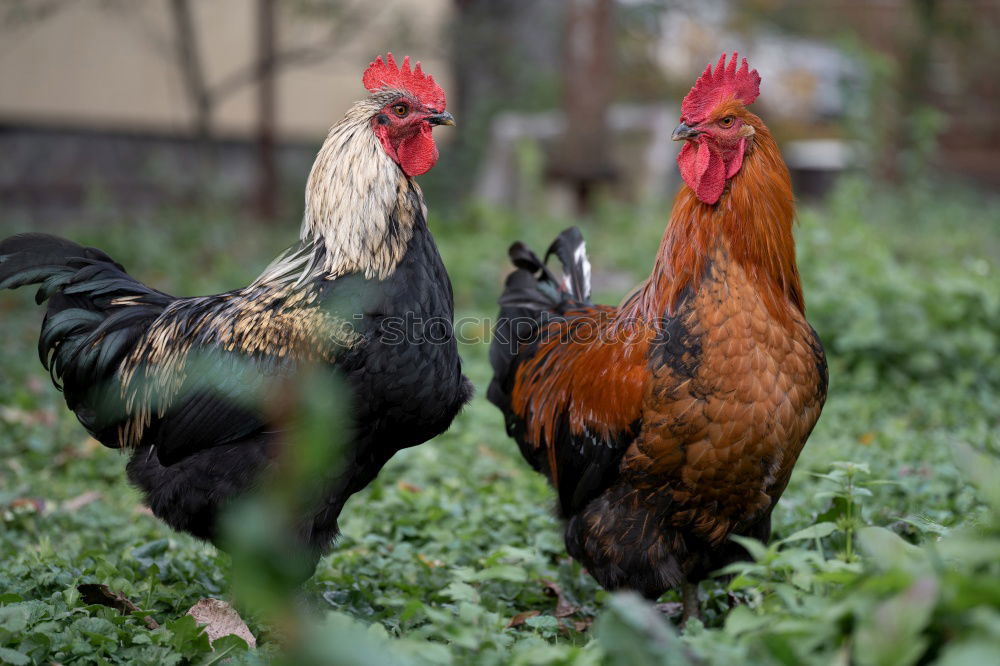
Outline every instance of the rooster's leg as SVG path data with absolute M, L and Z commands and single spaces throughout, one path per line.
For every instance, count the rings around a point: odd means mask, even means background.
M 682 620 L 682 626 L 686 625 L 687 621 L 692 617 L 700 619 L 702 618 L 698 594 L 698 583 L 685 580 L 682 586 L 682 605 L 683 609 Z

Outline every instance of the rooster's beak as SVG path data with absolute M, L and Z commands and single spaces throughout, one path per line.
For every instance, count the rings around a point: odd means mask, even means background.
M 444 111 L 445 112 L 436 113 L 426 116 L 425 120 L 432 125 L 440 125 L 455 126 L 455 120 L 451 113 Z
M 675 141 L 693 139 L 701 133 L 698 129 L 690 127 L 684 123 L 680 123 L 674 130 L 671 137 Z

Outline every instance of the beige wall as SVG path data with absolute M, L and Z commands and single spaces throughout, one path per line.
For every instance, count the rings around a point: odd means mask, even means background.
M 0 123 L 185 132 L 191 127 L 192 118 L 172 47 L 173 36 L 167 0 L 76 0 L 50 17 L 31 23 L 0 26 Z M 280 70 L 278 81 L 278 115 L 280 132 L 288 138 L 314 138 L 325 131 L 353 101 L 365 93 L 360 81 L 363 70 L 374 56 L 389 50 L 421 61 L 447 91 L 449 78 L 446 65 L 444 36 L 450 0 L 382 0 L 370 3 L 372 16 L 344 40 L 330 57 L 316 64 Z M 255 0 L 194 0 L 195 25 L 210 86 L 255 60 Z M 220 135 L 246 135 L 254 125 L 255 86 L 249 85 L 217 105 L 212 128 Z M 314 43 L 329 33 L 331 22 L 305 19 L 291 11 L 294 2 L 281 2 L 278 49 Z

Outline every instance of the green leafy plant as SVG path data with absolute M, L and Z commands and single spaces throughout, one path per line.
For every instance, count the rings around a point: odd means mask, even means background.
M 1000 208 L 993 199 L 950 186 L 884 191 L 847 179 L 826 206 L 802 209 L 797 241 L 809 316 L 825 343 L 831 366 L 831 396 L 774 516 L 771 544 L 743 543 L 754 558 L 703 584 L 707 618 L 682 632 L 653 606 L 633 597 L 608 594 L 566 556 L 552 492 L 523 462 L 494 408 L 478 395 L 444 436 L 396 456 L 372 485 L 349 502 L 342 517 L 342 538 L 305 587 L 296 591 L 258 560 L 275 557 L 268 529 L 234 531 L 248 543 L 237 561 L 166 527 L 142 510 L 138 494 L 124 482 L 125 458 L 88 441 L 32 357 L 41 316 L 26 293 L 0 294 L 0 597 L 0 663 L 269 663 L 282 658 L 317 662 L 336 654 L 343 663 L 492 664 L 979 664 L 1000 662 L 1000 533 L 997 459 L 1000 453 L 1000 279 Z M 247 226 L 229 210 L 175 211 L 58 232 L 109 251 L 139 277 L 173 294 L 213 293 L 245 283 L 294 232 Z M 459 317 L 491 317 L 507 264 L 502 249 L 516 237 L 542 248 L 572 220 L 538 217 L 529 225 L 506 211 L 482 207 L 435 214 L 432 223 L 453 280 Z M 600 299 L 612 303 L 647 274 L 666 218 L 607 202 L 585 226 Z M 214 651 L 183 613 L 206 596 L 238 599 L 259 648 L 217 642 Z M 128 614 L 83 602 L 76 586 L 103 583 L 142 609 Z M 461 348 L 467 374 L 482 388 L 491 376 L 484 343 L 470 342 Z M 248 593 L 229 597 L 235 585 L 255 585 Z M 305 443 L 330 439 L 302 432 Z M 264 507 L 280 526 L 283 512 Z

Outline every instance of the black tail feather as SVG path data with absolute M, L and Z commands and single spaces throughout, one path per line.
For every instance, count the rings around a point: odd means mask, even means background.
M 62 283 L 59 279 L 77 272 L 72 266 L 73 262 L 101 262 L 110 264 L 124 273 L 124 268 L 101 250 L 83 246 L 65 239 L 41 233 L 24 233 L 0 241 L 0 288 L 15 288 L 29 284 L 43 283 L 44 295 L 38 298 L 39 304 L 50 296 Z
M 174 298 L 146 287 L 127 274 L 122 266 L 101 250 L 81 246 L 68 240 L 44 234 L 27 233 L 0 240 L 0 288 L 15 288 L 32 284 L 40 285 L 35 299 L 39 304 L 49 301 L 38 344 L 39 359 L 49 372 L 55 385 L 63 391 L 68 405 L 93 435 L 99 425 L 91 414 L 96 413 L 95 405 L 111 400 L 117 368 L 149 325 Z
M 544 261 L 522 243 L 516 242 L 509 248 L 509 256 L 516 269 L 507 278 L 504 290 L 499 300 L 500 312 L 491 345 L 490 358 L 494 376 L 487 393 L 488 399 L 506 412 L 509 406 L 509 396 L 518 357 L 539 338 L 539 332 L 546 322 L 560 318 L 567 306 L 589 303 L 590 289 L 590 267 L 584 249 L 584 239 L 578 228 L 572 227 L 563 231 L 550 246 Z M 561 261 L 563 273 L 561 281 L 545 263 L 553 253 Z
M 582 302 L 589 302 L 591 289 L 590 282 L 591 267 L 586 254 L 585 241 L 578 227 L 573 226 L 561 232 L 546 252 L 545 261 L 555 254 L 562 266 L 564 277 L 563 287 L 572 295 L 575 300 Z

